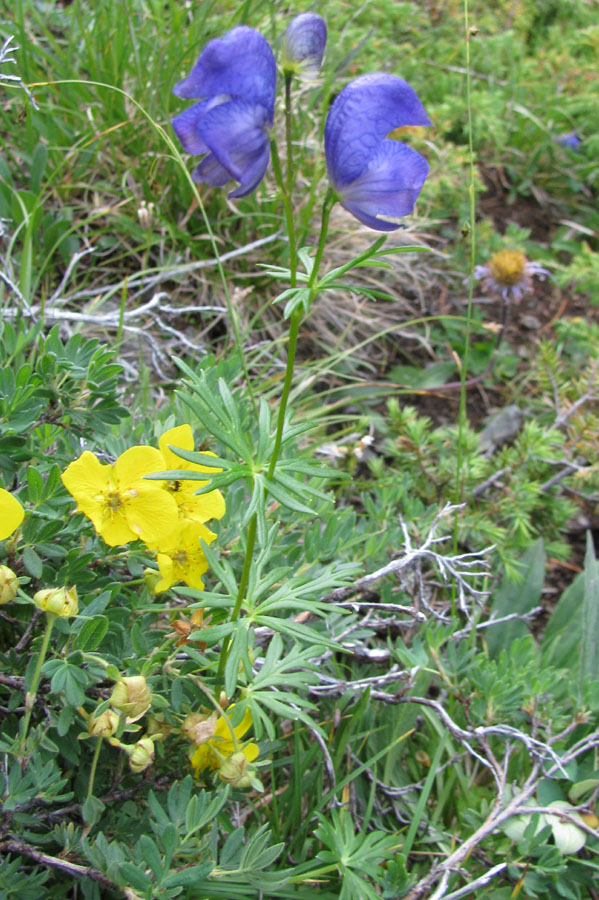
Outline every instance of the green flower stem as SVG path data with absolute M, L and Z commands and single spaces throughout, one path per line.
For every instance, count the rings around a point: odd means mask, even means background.
M 310 303 L 313 301 L 318 291 L 316 283 L 328 233 L 328 228 L 331 210 L 337 201 L 337 196 L 333 189 L 329 187 L 324 199 L 321 217 L 321 226 L 317 248 L 313 266 L 309 279 L 308 286 L 311 290 L 310 297 Z
M 276 143 L 273 138 L 271 141 L 271 152 L 273 168 L 275 179 L 281 195 L 284 211 L 286 232 L 288 237 L 289 251 L 290 284 L 291 288 L 296 286 L 297 274 L 297 252 L 295 226 L 291 197 L 287 190 L 279 157 Z
M 291 93 L 291 88 L 293 77 L 293 73 L 285 72 L 285 100 L 284 104 L 285 114 L 285 127 L 287 158 L 286 189 L 287 196 L 291 199 L 295 182 L 294 175 L 295 177 L 293 158 L 293 139 Z
M 292 314 L 290 320 L 289 342 L 285 378 L 279 406 L 276 435 L 274 446 L 267 474 L 268 479 L 273 477 L 281 446 L 286 410 L 292 382 L 299 330 L 302 319 L 302 308 L 298 307 Z M 317 281 L 319 269 L 325 246 L 331 209 L 336 201 L 336 196 L 330 188 L 325 197 L 323 204 L 320 233 L 315 257 L 308 283 L 308 287 L 310 291 L 308 306 L 312 303 L 318 291 Z
M 292 382 L 299 330 L 302 319 L 302 308 L 298 308 L 291 314 L 288 349 L 286 370 L 282 393 L 280 398 L 275 441 L 267 475 L 268 480 L 272 478 L 279 455 L 282 439 L 286 410 Z
M 103 738 L 100 735 L 97 740 L 90 770 L 88 788 L 87 795 L 88 797 L 92 796 L 96 770 Z
M 257 532 L 257 516 L 253 515 L 248 526 L 245 556 L 241 577 L 239 583 L 235 604 L 231 614 L 230 622 L 236 621 L 239 617 L 249 578 Z M 219 678 L 224 677 L 224 671 L 230 650 L 232 640 L 231 637 L 224 639 L 219 659 L 218 674 Z
M 465 32 L 467 123 L 469 154 L 469 196 L 470 240 L 468 294 L 466 321 L 465 346 L 460 368 L 460 400 L 458 416 L 458 432 L 456 462 L 456 478 L 454 496 L 454 501 L 457 506 L 461 500 L 463 480 L 464 446 L 464 430 L 467 424 L 467 378 L 472 318 L 474 277 L 473 279 L 476 249 L 476 232 L 475 223 L 476 201 L 472 118 L 472 108 L 470 62 L 470 42 L 469 9 L 468 0 L 464 0 L 464 28 Z M 453 533 L 454 554 L 458 550 L 458 511 L 456 511 Z M 452 594 L 452 612 L 455 613 L 455 584 Z
M 24 759 L 25 753 L 26 741 L 32 712 L 36 697 L 39 684 L 41 670 L 46 656 L 54 623 L 57 617 L 52 613 L 46 613 L 46 626 L 41 646 L 29 691 L 27 691 L 25 698 L 25 716 L 23 722 L 22 732 L 20 744 L 20 756 Z

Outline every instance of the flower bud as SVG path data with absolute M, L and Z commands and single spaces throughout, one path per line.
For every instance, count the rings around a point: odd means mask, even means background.
M 158 740 L 164 739 L 170 734 L 174 727 L 169 723 L 164 715 L 160 713 L 155 715 L 149 715 L 146 721 L 146 732 L 147 736 L 152 738 L 155 742 Z
M 151 737 L 145 737 L 138 740 L 129 753 L 129 766 L 134 773 L 140 773 L 153 764 L 155 753 L 154 743 Z
M 126 713 L 128 723 L 133 722 L 142 717 L 151 705 L 151 694 L 144 676 L 129 676 L 121 678 L 117 681 L 110 698 L 110 702 L 114 709 L 120 712 Z
M 2 565 L 0 567 L 0 605 L 3 605 L 13 600 L 17 594 L 18 588 L 18 580 L 16 574 L 8 566 Z
M 33 600 L 34 604 L 42 611 L 61 617 L 70 617 L 78 615 L 78 600 L 77 591 L 75 587 L 70 588 L 62 587 L 61 588 L 47 589 L 40 590 L 34 595 Z
M 287 73 L 300 74 L 308 78 L 314 78 L 318 73 L 323 59 L 327 36 L 326 22 L 319 15 L 312 13 L 303 13 L 296 16 L 289 25 L 283 38 L 281 62 L 283 70 Z
M 252 770 L 248 770 L 248 761 L 245 755 L 242 751 L 238 751 L 223 761 L 218 772 L 219 778 L 225 783 L 238 788 L 245 788 L 252 786 Z
M 143 571 L 143 578 L 146 585 L 150 593 L 155 593 L 157 585 L 161 581 L 161 577 L 160 573 L 155 569 L 149 568 L 151 567 L 146 567 Z
M 105 712 L 96 717 L 90 716 L 88 720 L 88 732 L 91 736 L 103 738 L 111 737 L 117 731 L 119 724 L 119 716 L 112 710 L 106 710 Z
M 189 714 L 183 722 L 181 728 L 181 733 L 196 746 L 203 744 L 212 738 L 215 733 L 217 725 L 217 716 L 215 711 L 210 716 L 195 713 Z

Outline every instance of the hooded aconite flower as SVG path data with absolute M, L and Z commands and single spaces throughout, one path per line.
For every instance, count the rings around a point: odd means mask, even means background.
M 71 462 L 61 477 L 65 486 L 77 502 L 77 509 L 90 518 L 96 530 L 108 545 L 114 546 L 140 539 L 146 542 L 159 543 L 176 531 L 179 524 L 178 506 L 171 494 L 163 489 L 162 482 L 147 480 L 143 476 L 164 470 L 164 460 L 161 451 L 148 446 L 138 446 L 129 449 L 119 456 L 114 465 L 102 464 L 93 453 L 86 451 L 75 461 Z
M 321 16 L 310 12 L 297 15 L 291 22 L 287 28 L 283 38 L 281 58 L 281 63 L 284 73 L 297 74 L 310 78 L 317 75 L 323 60 L 327 37 L 327 27 Z
M 177 84 L 173 92 L 177 97 L 200 99 L 198 103 L 176 116 L 171 123 L 186 152 L 205 157 L 191 176 L 198 182 L 220 187 L 234 179 L 241 185 L 230 193 L 229 197 L 242 197 L 252 192 L 263 178 L 270 158 L 268 130 L 273 125 L 276 79 L 276 66 L 274 56 L 268 43 L 257 31 L 246 26 L 239 26 L 207 44 L 187 78 Z
M 159 547 L 150 545 L 150 549 L 157 550 L 157 561 L 161 577 L 160 581 L 154 586 L 154 593 L 158 593 L 168 590 L 173 584 L 183 581 L 186 585 L 200 590 L 204 587 L 202 576 L 208 569 L 208 564 L 201 546 L 200 539 L 209 544 L 216 538 L 216 534 L 212 532 L 205 526 L 197 522 L 191 521 L 182 525 L 174 531 L 169 540 L 161 543 Z
M 551 273 L 538 263 L 529 262 L 523 252 L 519 250 L 502 249 L 494 254 L 486 265 L 475 266 L 474 277 L 481 281 L 483 289 L 486 293 L 501 295 L 505 301 L 518 300 L 532 289 L 532 277 L 537 276 L 543 279 Z
M 564 133 L 555 137 L 555 141 L 561 146 L 569 150 L 576 152 L 578 151 L 581 141 L 579 136 L 575 130 L 571 132 Z
M 213 518 L 221 519 L 225 512 L 225 503 L 222 493 L 217 489 L 204 494 L 195 494 L 208 482 L 182 479 L 181 480 L 167 481 L 163 488 L 168 491 L 177 503 L 180 518 L 203 523 Z M 163 459 L 162 470 L 183 470 L 191 473 L 204 472 L 214 473 L 220 470 L 185 460 L 176 454 L 170 447 L 191 451 L 195 449 L 192 429 L 190 425 L 187 424 L 170 429 L 159 437 L 159 446 Z M 206 451 L 205 456 L 215 456 L 210 451 Z
M 397 218 L 411 213 L 430 168 L 425 159 L 413 149 L 402 143 L 387 138 L 390 132 L 402 126 L 423 126 L 431 123 L 416 93 L 405 81 L 391 74 L 371 74 L 359 77 L 347 85 L 332 104 L 325 126 L 325 152 L 329 179 L 343 206 L 362 223 L 378 231 L 393 231 L 401 226 L 378 216 Z
M 9 492 L 0 487 L 0 541 L 8 538 L 19 526 L 23 520 L 24 516 L 24 510 L 20 502 Z
M 259 756 L 259 748 L 255 743 L 251 742 L 244 744 L 240 741 L 252 725 L 252 719 L 250 711 L 246 709 L 244 716 L 240 723 L 233 728 L 238 744 L 237 748 L 234 744 L 228 722 L 223 715 L 219 716 L 213 736 L 196 748 L 190 759 L 191 764 L 196 774 L 207 769 L 212 770 L 220 769 L 222 761 L 241 751 L 249 763 Z M 233 711 L 234 703 L 225 711 L 229 717 Z

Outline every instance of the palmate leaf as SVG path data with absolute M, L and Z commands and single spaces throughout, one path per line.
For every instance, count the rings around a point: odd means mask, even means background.
M 306 710 L 316 710 L 315 704 L 308 700 L 305 696 L 310 685 L 318 682 L 318 675 L 310 659 L 322 653 L 322 646 L 312 644 L 307 648 L 300 649 L 297 645 L 287 649 L 279 633 L 272 638 L 262 665 L 258 670 L 251 685 L 245 689 L 245 694 L 235 705 L 241 716 L 246 709 L 250 710 L 257 739 L 265 729 L 271 739 L 275 739 L 275 729 L 270 717 L 264 710 L 269 710 L 279 717 L 302 721 L 312 729 L 321 733 L 321 729 L 312 719 Z
M 315 835 L 325 846 L 317 855 L 317 860 L 326 865 L 336 865 L 342 880 L 342 889 L 339 896 L 351 900 L 362 900 L 366 898 L 373 900 L 379 900 L 380 895 L 364 876 L 369 876 L 376 884 L 384 877 L 384 870 L 381 865 L 399 844 L 395 836 L 376 831 L 368 833 L 356 832 L 354 824 L 347 810 L 332 809 L 330 821 L 318 813 L 319 824 L 315 831 Z M 310 877 L 308 872 L 305 877 Z

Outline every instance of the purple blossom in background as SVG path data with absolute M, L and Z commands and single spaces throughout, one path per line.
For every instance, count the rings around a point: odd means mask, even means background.
M 313 13 L 303 13 L 296 16 L 291 22 L 285 32 L 282 45 L 282 67 L 284 71 L 301 74 L 307 77 L 315 77 L 318 73 L 322 63 L 327 39 L 327 27 L 321 16 Z
M 263 178 L 270 158 L 268 130 L 273 125 L 276 82 L 276 64 L 270 45 L 256 30 L 240 25 L 207 44 L 187 78 L 178 83 L 173 91 L 176 96 L 187 99 L 194 98 L 200 101 L 175 117 L 171 122 L 176 134 L 187 153 L 206 156 L 191 175 L 197 182 L 220 187 L 235 178 L 241 185 L 230 193 L 228 197 L 242 197 L 252 192 Z
M 556 142 L 565 148 L 576 152 L 578 149 L 581 141 L 578 135 L 575 131 L 570 132 L 559 135 L 555 138 Z
M 347 85 L 332 104 L 325 126 L 325 152 L 329 179 L 343 206 L 362 223 L 378 231 L 395 231 L 400 225 L 378 218 L 382 215 L 396 218 L 404 216 L 411 212 L 428 173 L 429 167 L 424 157 L 406 145 L 386 137 L 392 130 L 404 126 L 427 126 L 431 123 L 415 91 L 405 81 L 391 74 L 372 74 L 359 77 Z

